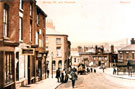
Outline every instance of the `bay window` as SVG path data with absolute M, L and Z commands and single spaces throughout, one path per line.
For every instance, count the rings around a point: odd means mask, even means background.
M 13 82 L 13 78 L 14 72 L 13 73 L 14 67 L 14 62 L 13 64 L 14 60 L 14 54 L 11 52 L 5 52 L 5 66 L 4 64 L 5 68 L 5 76 L 4 77 L 6 85 L 7 84 L 11 82 Z

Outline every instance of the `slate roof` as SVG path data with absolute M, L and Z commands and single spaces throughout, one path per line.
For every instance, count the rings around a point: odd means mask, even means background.
M 95 48 L 92 48 L 87 51 L 85 52 L 88 53 L 95 53 Z
M 120 49 L 119 51 L 130 51 L 134 50 L 135 52 L 135 44 L 130 44 L 132 45 L 129 45 Z
M 71 51 L 71 56 L 80 56 L 78 52 L 76 51 Z
M 58 35 L 65 36 L 69 36 L 65 34 L 63 34 L 55 30 L 49 28 L 46 30 L 46 34 L 49 35 Z

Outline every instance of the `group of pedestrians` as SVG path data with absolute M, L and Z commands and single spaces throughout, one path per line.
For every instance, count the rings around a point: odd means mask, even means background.
M 65 70 L 65 69 L 62 71 L 61 72 L 59 67 L 58 70 L 56 72 L 56 77 L 58 81 L 58 82 L 65 83 L 68 81 L 68 76 L 66 71 Z
M 75 85 L 75 81 L 76 81 L 78 77 L 76 71 L 73 69 L 72 68 L 70 72 L 67 72 L 65 69 L 63 70 L 61 72 L 59 67 L 56 72 L 56 77 L 58 82 L 64 83 L 68 82 L 68 79 L 71 79 L 72 83 L 72 85 L 73 89 Z
M 91 73 L 89 72 L 93 73 L 92 72 L 96 73 L 96 69 L 91 67 L 92 68 L 87 68 L 87 73 Z

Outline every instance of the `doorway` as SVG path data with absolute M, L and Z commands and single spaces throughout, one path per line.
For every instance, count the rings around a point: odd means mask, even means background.
M 30 56 L 28 56 L 28 84 L 30 84 Z
M 101 61 L 99 61 L 98 64 L 98 66 L 101 66 Z

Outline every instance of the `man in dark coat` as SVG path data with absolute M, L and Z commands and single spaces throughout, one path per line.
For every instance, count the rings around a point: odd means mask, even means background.
M 72 88 L 74 88 L 75 84 L 75 82 L 77 79 L 78 78 L 76 73 L 73 71 L 72 70 L 71 75 L 72 79 L 71 77 L 72 81 Z
M 60 77 L 61 84 L 62 83 L 64 83 L 64 75 L 63 70 Z
M 56 72 L 56 77 L 59 83 L 60 81 L 60 68 L 58 68 L 58 70 Z
M 49 78 L 49 69 L 47 69 L 47 78 Z
M 93 68 L 91 68 L 91 72 L 93 72 Z

